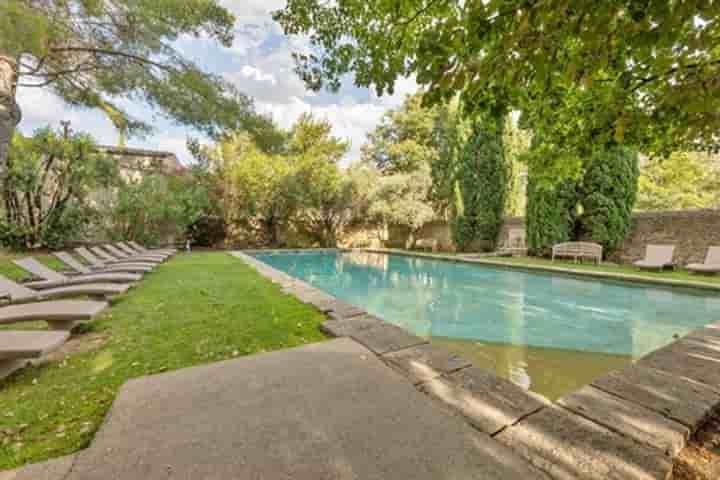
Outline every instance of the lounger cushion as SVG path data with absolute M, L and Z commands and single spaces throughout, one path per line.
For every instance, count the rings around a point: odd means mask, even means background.
M 63 345 L 70 336 L 70 332 L 56 331 L 0 331 L 0 360 L 18 359 L 27 358 L 39 358 Z
M 0 308 L 0 324 L 12 323 L 26 321 L 55 321 L 90 320 L 109 306 L 107 302 L 97 301 L 67 300 L 53 301 L 41 302 L 18 305 L 11 305 Z

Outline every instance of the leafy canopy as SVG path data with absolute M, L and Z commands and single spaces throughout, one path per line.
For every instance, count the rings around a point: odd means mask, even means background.
M 174 42 L 183 37 L 209 37 L 226 46 L 232 43 L 234 17 L 215 0 L 3 0 L 0 4 L 0 53 L 18 59 L 19 86 L 49 88 L 72 106 L 103 109 L 120 130 L 131 133 L 147 133 L 152 127 L 145 119 L 132 118 L 119 103 L 120 99 L 140 100 L 159 110 L 176 122 L 194 127 L 210 136 L 217 136 L 228 129 L 258 129 L 262 123 L 253 112 L 251 100 L 218 76 L 204 72 L 175 48 Z
M 95 192 L 113 186 L 118 178 L 117 165 L 113 160 L 98 152 L 90 136 L 80 133 L 74 134 L 68 138 L 50 129 L 40 129 L 28 138 L 16 133 L 10 150 L 5 174 L 0 180 L 3 217 L 0 221 L 0 243 L 12 248 L 49 247 L 58 247 L 82 233 L 97 213 L 93 199 Z
M 451 98 L 460 90 L 467 105 L 478 110 L 511 107 L 530 117 L 529 124 L 549 142 L 582 152 L 591 144 L 614 142 L 642 146 L 644 151 L 667 151 L 679 145 L 717 146 L 717 132 L 720 125 L 720 41 L 720 3 L 700 0 L 624 0 L 599 2 L 591 0 L 529 2 L 524 0 L 423 0 L 414 2 L 381 0 L 289 0 L 285 8 L 274 15 L 288 34 L 309 34 L 312 45 L 311 53 L 297 53 L 298 70 L 309 87 L 337 89 L 343 76 L 352 72 L 358 86 L 374 86 L 378 94 L 393 92 L 397 78 L 414 75 L 420 84 L 428 86 L 434 98 Z

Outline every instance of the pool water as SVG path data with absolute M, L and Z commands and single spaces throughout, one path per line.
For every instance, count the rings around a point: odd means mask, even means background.
M 477 366 L 489 368 L 523 386 L 553 399 L 590 381 L 608 370 L 620 367 L 666 344 L 696 328 L 720 319 L 720 296 L 703 290 L 661 288 L 643 284 L 613 282 L 424 258 L 365 252 L 261 253 L 255 257 L 274 267 L 420 336 L 462 354 Z

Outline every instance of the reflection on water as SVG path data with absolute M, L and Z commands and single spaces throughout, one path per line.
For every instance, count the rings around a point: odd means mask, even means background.
M 325 252 L 321 253 L 302 253 L 258 254 L 259 258 L 272 266 L 420 336 L 453 341 L 456 348 L 463 344 L 469 359 L 495 369 L 503 375 L 551 397 L 585 383 L 608 370 L 672 342 L 676 335 L 683 335 L 698 327 L 720 319 L 720 296 L 702 291 L 658 288 L 654 286 L 602 281 L 596 279 L 539 273 L 423 258 L 362 252 Z
M 468 340 L 433 337 L 430 342 L 455 353 L 472 362 L 474 366 L 495 372 L 499 376 L 506 378 L 523 387 L 538 393 L 553 401 L 565 394 L 586 385 L 596 378 L 611 370 L 625 367 L 632 361 L 632 357 L 625 355 L 617 355 L 561 349 L 486 343 Z

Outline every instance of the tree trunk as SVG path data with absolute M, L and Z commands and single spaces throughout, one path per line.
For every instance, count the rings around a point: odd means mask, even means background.
M 0 178 L 5 173 L 10 144 L 16 128 L 20 121 L 21 117 L 20 109 L 16 101 L 16 93 L 18 77 L 18 68 L 16 60 L 9 56 L 3 55 L 0 51 Z

